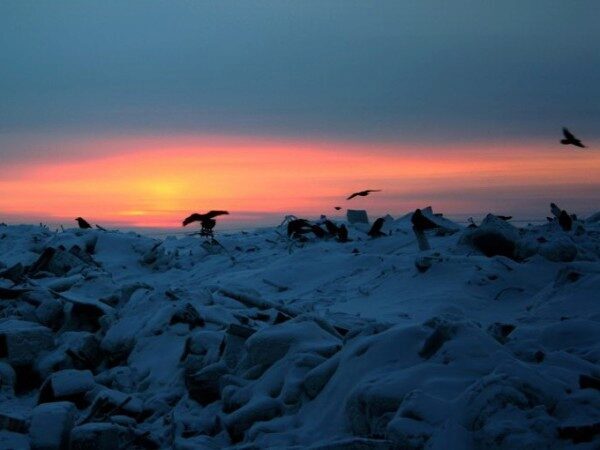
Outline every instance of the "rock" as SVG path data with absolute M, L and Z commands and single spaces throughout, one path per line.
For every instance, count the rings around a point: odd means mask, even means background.
M 191 303 L 187 302 L 182 306 L 177 309 L 173 314 L 170 320 L 169 324 L 172 325 L 179 323 L 183 323 L 187 324 L 190 330 L 196 327 L 203 327 L 205 323 L 204 321 L 196 309 Z
M 88 403 L 84 396 L 96 386 L 93 376 L 90 370 L 83 370 L 67 369 L 53 373 L 44 383 L 41 388 L 38 399 L 38 403 L 54 402 L 64 400 L 72 402 L 80 408 L 87 406 Z
M 540 255 L 549 260 L 555 262 L 572 262 L 577 257 L 578 251 L 577 247 L 571 240 L 566 237 L 561 237 L 541 244 L 538 251 Z
M 378 439 L 374 439 L 359 437 L 351 437 L 324 444 L 319 444 L 309 447 L 309 450 L 392 450 L 397 449 L 397 446 L 392 442 L 388 440 Z
M 0 430 L 4 430 L 12 432 L 21 433 L 27 433 L 28 427 L 29 426 L 27 418 L 18 412 L 0 411 Z
M 27 436 L 23 434 L 2 430 L 0 430 L 0 448 L 6 450 L 29 450 L 30 448 L 29 440 Z
M 459 240 L 459 244 L 467 245 L 479 251 L 488 257 L 499 255 L 514 259 L 518 259 L 521 255 L 518 254 L 519 234 L 517 228 L 505 221 L 489 213 L 478 228 L 467 228 L 463 233 Z
M 255 423 L 261 421 L 268 421 L 282 414 L 282 407 L 280 402 L 269 397 L 265 397 L 249 403 L 239 409 L 228 416 L 225 420 L 226 427 L 234 442 L 238 442 L 243 438 L 243 434 Z
M 224 362 L 219 362 L 210 365 L 196 372 L 185 374 L 185 383 L 190 397 L 202 405 L 206 405 L 212 403 L 220 398 L 220 382 L 221 377 L 229 372 L 229 369 Z
M 64 332 L 58 338 L 58 345 L 56 349 L 46 354 L 40 358 L 36 367 L 40 374 L 44 379 L 50 376 L 51 373 L 58 370 L 75 368 L 81 370 L 94 370 L 101 360 L 102 356 L 99 348 L 99 344 L 95 336 L 88 332 Z
M 92 404 L 90 409 L 93 413 L 92 417 L 103 417 L 109 415 L 124 415 L 135 418 L 143 412 L 143 402 L 137 397 L 130 395 L 111 389 L 104 389 L 98 393 Z
M 594 389 L 600 391 L 600 378 L 594 376 L 583 374 L 582 373 L 579 377 L 579 383 L 580 389 Z
M 337 369 L 339 362 L 339 358 L 333 357 L 316 367 L 307 373 L 304 380 L 303 385 L 305 391 L 310 398 L 314 398 L 317 396 L 333 375 Z
M 38 305 L 35 311 L 35 315 L 38 321 L 43 325 L 55 330 L 59 329 L 62 325 L 64 318 L 63 305 L 60 301 L 53 298 L 48 298 Z
M 29 268 L 29 272 L 32 276 L 40 272 L 48 272 L 60 277 L 67 275 L 73 268 L 86 266 L 86 263 L 73 254 L 61 248 L 48 247 L 43 252 L 35 263 Z
M 489 326 L 487 330 L 490 335 L 499 342 L 503 344 L 507 342 L 509 334 L 514 331 L 516 327 L 515 325 L 497 322 L 495 322 Z
M 67 450 L 69 447 L 70 434 L 74 424 L 76 409 L 72 403 L 68 402 L 57 402 L 55 403 L 47 403 L 39 405 L 33 410 L 29 432 L 32 450 Z
M 0 358 L 6 358 L 9 363 L 13 366 L 21 366 L 32 365 L 38 357 L 43 351 L 50 350 L 54 345 L 54 338 L 51 330 L 45 327 L 35 323 L 12 319 L 8 319 L 0 323 Z
M 68 313 L 69 319 L 67 324 L 67 328 L 73 330 L 86 331 L 95 332 L 101 328 L 100 319 L 105 315 L 113 313 L 114 309 L 110 306 L 98 300 L 79 298 L 72 298 L 63 295 L 62 298 L 71 304 Z
M 456 327 L 451 324 L 446 323 L 442 321 L 440 324 L 433 324 L 434 330 L 427 338 L 419 352 L 419 356 L 425 359 L 429 359 L 436 354 L 441 347 L 449 340 L 453 337 L 456 332 Z
M 109 423 L 88 423 L 83 425 L 73 428 L 71 432 L 70 439 L 71 445 L 69 450 L 114 450 L 120 448 L 119 441 L 119 436 L 123 427 Z
M 12 393 L 14 389 L 16 382 L 16 374 L 14 369 L 8 363 L 0 361 L 0 391 L 5 390 Z

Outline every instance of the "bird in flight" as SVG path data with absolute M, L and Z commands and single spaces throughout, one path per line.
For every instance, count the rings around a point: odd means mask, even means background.
M 213 235 L 212 231 L 216 224 L 216 220 L 214 218 L 221 215 L 229 215 L 228 211 L 216 210 L 212 210 L 204 214 L 200 214 L 196 213 L 192 214 L 186 218 L 183 222 L 183 226 L 187 226 L 189 224 L 193 222 L 200 222 L 202 228 L 200 234 L 203 236 L 211 236 Z
M 335 206 L 334 209 L 338 211 L 342 209 L 340 206 Z
M 89 229 L 93 227 L 84 219 L 80 217 L 79 217 L 75 219 L 77 221 L 79 228 L 84 229 Z
M 370 189 L 368 190 L 367 190 L 356 192 L 350 195 L 347 199 L 348 200 L 358 196 L 363 196 L 363 197 L 368 195 L 372 192 L 378 192 L 382 191 L 378 189 L 376 190 Z
M 585 148 L 585 145 L 577 138 L 565 127 L 563 127 L 563 133 L 565 138 L 560 141 L 562 145 L 573 145 L 581 148 Z

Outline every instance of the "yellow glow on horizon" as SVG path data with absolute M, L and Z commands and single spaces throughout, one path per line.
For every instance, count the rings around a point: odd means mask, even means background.
M 194 141 L 174 138 L 134 145 L 127 149 L 127 141 L 115 139 L 104 144 L 110 154 L 86 159 L 30 164 L 9 175 L 0 175 L 0 212 L 41 217 L 67 218 L 81 216 L 100 222 L 116 222 L 139 226 L 178 226 L 183 217 L 191 212 L 218 209 L 237 211 L 316 213 L 332 210 L 333 205 L 365 207 L 363 199 L 347 203 L 345 197 L 353 191 L 369 188 L 384 190 L 380 194 L 368 198 L 369 205 L 389 204 L 395 196 L 425 196 L 428 192 L 458 189 L 482 190 L 507 186 L 565 186 L 580 183 L 597 183 L 600 178 L 600 152 L 551 151 L 541 146 L 513 147 L 474 146 L 459 148 L 413 148 L 409 146 L 322 142 L 212 139 Z M 111 152 L 111 146 L 120 150 Z

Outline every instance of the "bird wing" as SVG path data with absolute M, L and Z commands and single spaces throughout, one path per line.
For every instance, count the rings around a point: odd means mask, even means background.
M 566 139 L 571 140 L 575 139 L 575 136 L 565 127 L 563 127 L 563 133 Z
M 374 189 L 376 190 L 371 189 L 369 190 L 363 191 L 368 193 L 373 192 L 379 192 L 382 190 L 380 189 Z
M 193 213 L 195 214 L 192 214 L 186 218 L 185 218 L 183 222 L 182 221 L 183 226 L 185 226 L 193 222 L 202 220 L 203 216 L 197 213 Z
M 354 193 L 350 195 L 347 199 L 348 200 L 349 200 L 359 195 L 359 193 Z
M 580 140 L 576 139 L 574 139 L 572 143 L 574 145 L 581 148 L 585 148 L 585 144 L 584 146 L 583 144 Z
M 220 210 L 212 210 L 210 211 L 204 215 L 205 218 L 210 219 L 211 219 L 220 215 L 227 215 L 229 214 L 228 211 Z

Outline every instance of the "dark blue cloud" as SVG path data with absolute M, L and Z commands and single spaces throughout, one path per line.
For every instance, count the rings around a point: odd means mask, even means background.
M 443 141 L 554 135 L 564 123 L 584 136 L 597 139 L 600 116 L 600 29 L 598 0 L 564 2 L 559 0 L 485 2 L 477 1 L 253 1 L 96 1 L 92 2 L 3 0 L 0 5 L 0 135 L 36 132 L 73 133 L 196 132 L 269 134 L 360 139 Z

